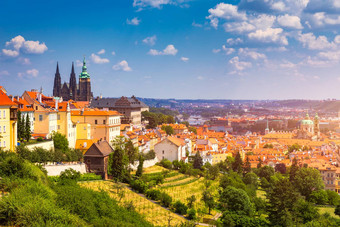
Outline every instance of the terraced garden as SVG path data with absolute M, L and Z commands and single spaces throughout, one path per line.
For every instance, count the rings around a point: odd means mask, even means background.
M 187 220 L 171 212 L 157 204 L 154 203 L 134 192 L 128 189 L 126 185 L 122 184 L 115 183 L 111 181 L 97 181 L 95 182 L 85 182 L 79 183 L 84 187 L 90 188 L 94 190 L 103 190 L 109 193 L 109 195 L 118 201 L 120 205 L 125 206 L 130 203 L 132 204 L 137 212 L 143 215 L 145 219 L 156 226 L 167 226 L 169 218 L 171 219 L 171 225 L 178 225 L 182 223 L 187 221 Z

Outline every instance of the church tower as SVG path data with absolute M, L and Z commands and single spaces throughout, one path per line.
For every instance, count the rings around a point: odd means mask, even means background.
M 72 68 L 70 76 L 69 87 L 70 95 L 70 99 L 74 100 L 75 102 L 77 99 L 77 95 L 78 91 L 77 90 L 77 86 L 76 77 L 74 69 L 74 64 L 72 61 Z
M 78 101 L 89 101 L 91 100 L 93 95 L 92 96 L 91 88 L 90 75 L 88 74 L 86 64 L 85 57 L 84 57 L 82 69 L 82 71 L 79 76 L 79 86 Z
M 61 97 L 61 76 L 60 76 L 58 63 L 57 61 L 57 66 L 54 80 L 53 95 L 55 97 Z
M 315 135 L 319 137 L 320 135 L 319 120 L 318 114 L 316 112 L 314 119 L 314 131 Z

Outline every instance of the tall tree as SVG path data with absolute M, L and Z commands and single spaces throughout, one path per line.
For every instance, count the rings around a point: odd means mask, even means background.
M 205 188 L 202 194 L 202 200 L 205 204 L 206 207 L 208 207 L 208 211 L 209 215 L 211 213 L 211 209 L 214 208 L 216 203 L 214 198 L 213 191 L 211 187 L 211 182 L 209 181 L 204 182 Z
M 130 165 L 131 163 L 132 165 L 138 156 L 138 148 L 134 147 L 134 146 L 131 140 L 129 140 L 126 142 L 125 149 L 126 149 Z
M 259 156 L 258 161 L 257 167 L 258 169 L 261 168 L 263 163 L 261 158 Z
M 31 137 L 31 133 L 30 120 L 28 112 L 26 115 L 25 130 L 25 138 L 28 143 Z
M 141 177 L 143 172 L 143 165 L 144 159 L 142 155 L 140 155 L 139 158 L 139 164 L 137 168 L 136 175 L 137 177 Z
M 201 169 L 203 165 L 203 160 L 201 156 L 199 151 L 197 151 L 195 157 L 194 156 L 193 167 L 195 169 Z
M 234 172 L 237 172 L 241 174 L 243 169 L 243 162 L 241 157 L 240 152 L 237 152 L 236 157 L 235 155 L 235 160 L 232 165 L 232 168 Z
M 289 179 L 292 183 L 295 180 L 296 174 L 299 168 L 298 163 L 296 157 L 294 157 L 292 164 L 289 170 Z
M 246 157 L 246 162 L 244 164 L 243 171 L 244 175 L 251 172 L 251 165 L 248 154 Z
M 322 189 L 324 188 L 324 184 L 320 174 L 319 170 L 312 168 L 300 168 L 296 173 L 294 183 L 295 188 L 299 191 L 301 195 L 305 196 L 308 201 L 313 191 L 317 191 Z
M 115 180 L 120 181 L 124 180 L 128 175 L 128 167 L 129 163 L 127 155 L 125 153 L 124 149 L 121 148 L 123 147 L 117 146 L 116 146 L 114 150 L 115 151 L 111 153 L 109 157 L 109 163 L 108 174 L 111 175 L 112 175 Z
M 21 119 L 22 121 L 21 115 L 22 115 L 20 110 L 18 110 L 17 117 L 18 121 L 17 119 L 17 138 L 20 142 L 22 138 L 22 128 Z

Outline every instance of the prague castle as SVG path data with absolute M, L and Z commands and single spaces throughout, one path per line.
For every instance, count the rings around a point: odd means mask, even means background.
M 83 62 L 82 71 L 79 76 L 79 84 L 77 85 L 75 72 L 74 69 L 74 65 L 72 62 L 72 69 L 71 71 L 69 83 L 64 82 L 64 84 L 61 83 L 61 77 L 59 71 L 59 66 L 57 62 L 57 66 L 54 80 L 53 95 L 55 97 L 62 97 L 63 101 L 67 101 L 71 99 L 75 101 L 89 101 L 93 98 L 93 93 L 91 91 L 91 85 L 90 76 L 87 70 L 85 58 L 84 58 Z

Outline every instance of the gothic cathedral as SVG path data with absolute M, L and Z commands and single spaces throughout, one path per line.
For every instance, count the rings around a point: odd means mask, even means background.
M 62 97 L 64 101 L 67 101 L 71 99 L 75 101 L 89 101 L 93 98 L 93 93 L 91 91 L 91 85 L 90 76 L 87 71 L 86 62 L 84 57 L 82 71 L 79 76 L 79 84 L 77 85 L 75 72 L 74 71 L 74 65 L 72 62 L 72 69 L 71 71 L 69 83 L 65 82 L 62 86 L 61 81 L 61 75 L 60 77 L 58 62 L 54 80 L 53 95 L 55 97 Z

